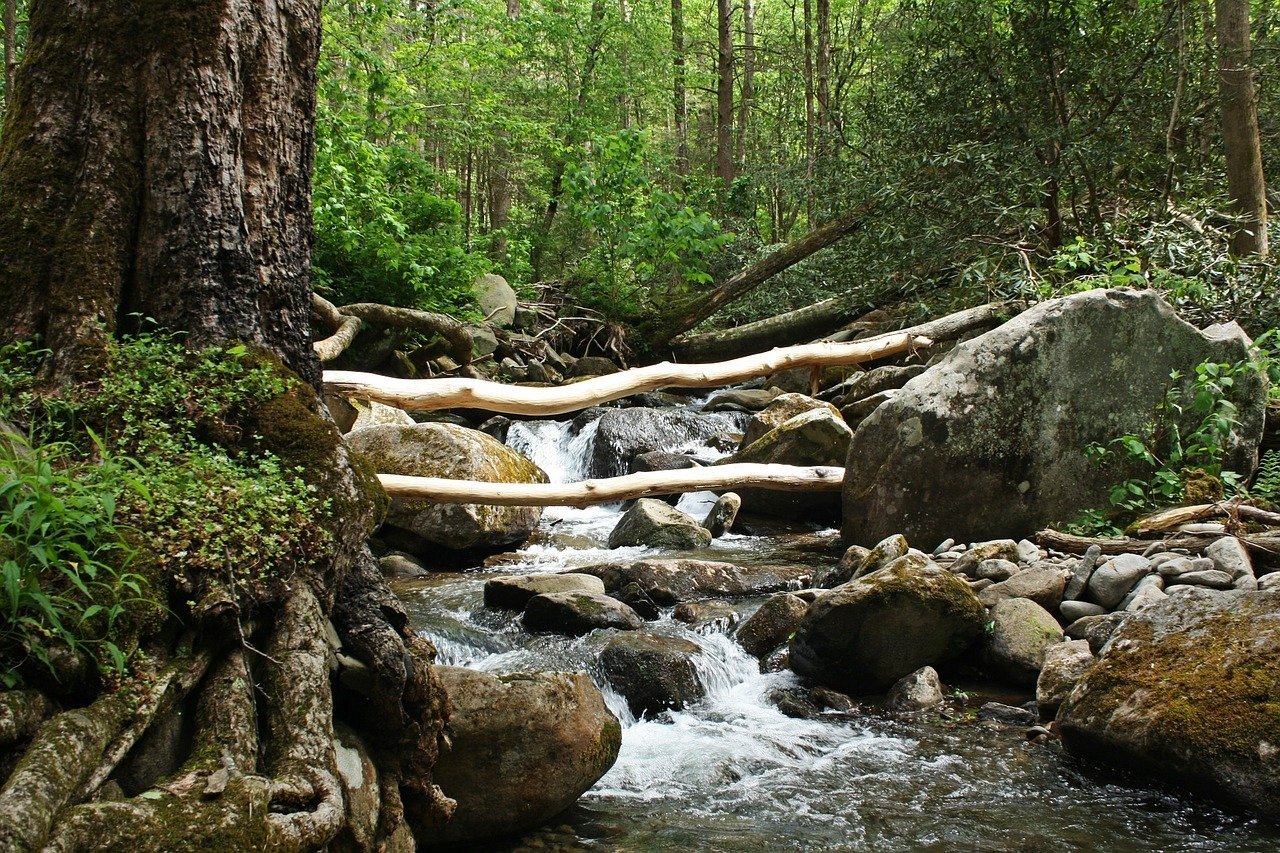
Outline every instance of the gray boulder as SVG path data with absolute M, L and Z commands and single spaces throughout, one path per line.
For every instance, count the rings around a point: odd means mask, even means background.
M 944 701 L 944 692 L 938 673 L 932 667 L 926 666 L 901 678 L 888 692 L 885 705 L 889 710 L 901 713 L 917 712 L 938 706 Z
M 425 423 L 421 424 L 375 426 L 353 432 L 345 438 L 349 446 L 368 461 L 379 473 L 423 476 L 505 483 L 547 483 L 546 474 L 530 460 L 484 433 L 447 423 Z M 434 502 L 419 499 L 393 498 L 386 523 L 409 532 L 422 541 L 452 549 L 489 548 L 522 542 L 537 526 L 542 514 L 540 507 L 510 507 Z
M 634 630 L 643 626 L 644 621 L 631 607 L 620 601 L 601 593 L 585 592 L 560 592 L 535 595 L 526 604 L 522 620 L 525 628 L 531 631 L 556 633 L 572 636 L 582 635 L 597 629 L 612 628 L 623 630 Z
M 660 605 L 671 605 L 690 600 L 714 597 L 738 597 L 769 594 L 796 587 L 812 571 L 804 567 L 783 565 L 743 566 L 723 562 L 685 559 L 656 559 L 622 563 L 612 563 L 580 568 L 575 571 L 594 575 L 602 579 L 609 593 L 614 593 L 633 583 Z
M 862 694 L 884 691 L 901 677 L 921 667 L 945 662 L 964 652 L 983 631 L 986 611 L 961 578 L 914 554 L 903 557 L 881 571 L 843 585 L 816 599 L 789 645 L 791 666 L 796 672 L 843 691 Z
M 807 466 L 843 466 L 852 432 L 838 414 L 826 407 L 812 409 L 791 418 L 742 449 L 729 460 L 734 462 Z M 744 488 L 737 491 L 742 498 L 744 511 L 763 515 L 804 520 L 834 519 L 839 513 L 840 495 L 837 491 L 780 492 L 766 489 Z
M 1094 664 L 1095 658 L 1087 640 L 1069 640 L 1051 646 L 1045 650 L 1044 659 L 1036 685 L 1036 702 L 1042 718 L 1047 720 L 1055 717 L 1060 706 L 1075 686 Z
M 1099 654 L 1116 630 L 1127 614 L 1120 612 L 1080 617 L 1068 625 L 1064 632 L 1066 636 L 1072 639 L 1082 639 L 1088 642 L 1093 653 Z
M 1151 571 L 1151 564 L 1147 558 L 1134 554 L 1122 554 L 1111 558 L 1096 569 L 1092 574 L 1087 585 L 1087 595 L 1090 600 L 1110 610 L 1115 609 L 1135 585 Z
M 993 626 L 986 638 L 984 655 L 990 667 L 1002 678 L 1013 684 L 1030 687 L 1036 684 L 1047 649 L 1062 642 L 1063 632 L 1056 619 L 1041 606 L 1026 598 L 1014 598 L 1000 601 L 993 609 L 992 616 Z
M 650 498 L 638 499 L 620 518 L 608 538 L 608 547 L 642 546 L 680 550 L 690 550 L 708 546 L 713 538 L 710 531 L 698 525 L 691 517 L 663 501 Z
M 741 508 L 742 501 L 740 496 L 732 492 L 727 492 L 719 497 L 716 502 L 708 513 L 701 526 L 709 531 L 714 538 L 718 538 L 731 530 Z
M 1056 611 L 1063 598 L 1066 579 L 1064 570 L 1052 564 L 1042 564 L 1019 571 L 1007 580 L 996 583 L 982 590 L 978 596 L 984 605 L 991 607 L 1006 599 L 1029 599 L 1049 611 Z
M 627 408 L 606 410 L 599 419 L 592 455 L 591 477 L 612 477 L 628 473 L 636 456 L 658 450 L 677 452 L 727 441 L 741 432 L 740 425 L 745 415 L 733 412 L 701 413 L 680 409 Z
M 817 409 L 825 410 L 834 417 L 839 418 L 839 410 L 830 404 L 803 394 L 793 393 L 785 393 L 776 397 L 763 409 L 751 417 L 746 424 L 740 448 L 746 447 L 795 416 Z
M 621 744 L 621 727 L 616 717 L 608 710 L 598 689 L 585 674 L 556 672 L 497 675 L 453 667 L 435 666 L 453 707 L 448 726 L 453 747 L 439 757 L 432 771 L 432 781 L 458 803 L 453 818 L 444 827 L 416 833 L 420 846 L 430 840 L 443 846 L 514 834 L 536 827 L 570 806 L 615 763 Z
M 1110 764 L 1152 772 L 1159 778 L 1215 793 L 1273 820 L 1280 820 L 1280 718 L 1274 699 L 1280 695 L 1280 592 L 1213 592 L 1191 589 L 1127 616 L 1095 665 L 1067 698 L 1057 715 L 1064 741 L 1070 751 Z
M 977 566 L 986 560 L 1001 559 L 1016 562 L 1018 558 L 1018 545 L 1011 539 L 999 539 L 973 544 L 958 557 L 950 567 L 953 572 L 971 577 L 977 577 Z
M 864 419 L 850 444 L 844 492 L 842 533 L 848 542 L 868 542 L 899 531 L 913 541 L 934 542 L 949 536 L 971 540 L 1000 535 L 1026 536 L 1055 520 L 1072 517 L 1085 508 L 1105 505 L 1109 486 L 1139 473 L 1122 459 L 1097 467 L 1081 452 L 1088 445 L 1141 429 L 1165 397 L 1171 370 L 1193 378 L 1195 365 L 1206 360 L 1237 362 L 1248 358 L 1248 338 L 1234 325 L 1201 331 L 1181 320 L 1159 296 L 1149 291 L 1095 290 L 1041 303 L 994 330 L 961 344 Z M 1261 376 L 1251 374 L 1238 380 L 1230 395 L 1240 415 L 1226 458 L 1227 468 L 1251 473 L 1261 435 L 1265 394 Z M 1188 432 L 1200 416 L 1187 409 Z
M 475 281 L 473 287 L 478 304 L 488 323 L 500 327 L 509 327 L 514 323 L 518 302 L 517 295 L 514 290 L 502 276 L 491 273 L 479 276 Z
M 750 654 L 762 658 L 787 641 L 799 626 L 809 608 L 807 602 L 790 593 L 778 593 L 767 599 L 754 614 L 738 627 L 735 636 L 740 645 Z
M 696 644 L 683 639 L 646 633 L 635 633 L 613 637 L 600 653 L 599 664 L 608 683 L 627 699 L 628 706 L 637 717 L 645 714 L 654 715 L 668 709 L 679 710 L 704 697 L 705 691 L 692 660 L 701 651 Z
M 485 607 L 522 611 L 530 599 L 541 594 L 575 592 L 605 594 L 604 583 L 598 578 L 590 575 L 573 573 L 553 573 L 549 574 L 531 574 L 499 576 L 486 581 L 483 594 Z

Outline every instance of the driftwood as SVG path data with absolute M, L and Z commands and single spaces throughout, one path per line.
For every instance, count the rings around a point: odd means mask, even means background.
M 517 483 L 511 484 L 385 474 L 377 476 L 390 497 L 428 500 L 439 503 L 459 503 L 512 506 L 585 506 L 629 499 L 694 491 L 722 490 L 747 487 L 787 491 L 833 491 L 841 488 L 845 469 L 838 467 L 808 467 L 768 464 L 737 463 L 696 468 L 647 472 L 562 484 Z
M 1173 508 L 1146 516 L 1131 525 L 1129 532 L 1138 536 L 1156 534 L 1173 530 L 1182 525 L 1213 518 L 1224 517 L 1229 519 L 1250 521 L 1272 526 L 1280 526 L 1280 514 L 1267 511 L 1235 500 L 1209 504 L 1204 504 Z
M 313 319 L 319 319 L 323 325 L 336 330 L 329 337 L 313 342 L 313 349 L 321 362 L 330 362 L 343 353 L 352 342 L 360 330 L 361 322 L 359 318 L 349 314 L 343 314 L 337 307 L 317 294 L 312 293 L 312 307 Z
M 374 303 L 358 303 L 337 307 L 320 296 L 312 294 L 312 317 L 335 330 L 329 337 L 313 343 L 313 348 L 321 362 L 332 361 L 342 354 L 355 338 L 363 322 L 376 326 L 415 331 L 440 337 L 447 343 L 450 355 L 458 364 L 470 364 L 473 345 L 472 337 L 466 325 L 446 315 L 435 313 Z
M 1050 549 L 1072 553 L 1081 553 L 1096 544 L 1104 555 L 1132 553 L 1142 554 L 1156 544 L 1166 550 L 1183 549 L 1194 552 L 1202 551 L 1216 540 L 1230 534 L 1226 532 L 1197 534 L 1183 533 L 1164 538 L 1110 537 L 1089 537 L 1073 535 L 1050 529 L 1038 531 L 1035 538 L 1038 545 Z M 1271 554 L 1280 554 L 1280 533 L 1270 533 L 1260 534 L 1235 534 L 1238 539 L 1250 549 Z
M 406 380 L 353 371 L 325 371 L 324 380 L 330 393 L 371 400 L 416 411 L 461 407 L 479 408 L 494 412 L 537 416 L 567 413 L 638 393 L 670 387 L 693 388 L 714 387 L 796 367 L 857 364 L 932 345 L 931 339 L 900 332 L 856 342 L 837 344 L 815 344 L 786 348 L 724 362 L 704 364 L 674 364 L 665 362 L 559 387 L 532 387 L 469 379 Z

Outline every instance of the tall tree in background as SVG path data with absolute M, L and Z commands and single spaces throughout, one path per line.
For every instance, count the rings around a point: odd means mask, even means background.
M 677 175 L 688 176 L 689 165 L 687 103 L 686 97 L 687 75 L 685 54 L 684 13 L 681 0 L 671 0 L 670 8 L 672 52 L 672 89 L 674 130 L 676 146 L 675 160 Z
M 1215 0 L 1222 126 L 1229 191 L 1237 211 L 1244 220 L 1236 229 L 1232 241 L 1232 249 L 1235 254 L 1266 256 L 1268 249 L 1266 195 L 1251 54 L 1248 0 Z
M 17 64 L 17 0 L 4 0 L 3 11 L 3 25 L 4 29 L 3 44 L 3 55 L 5 98 L 5 107 L 11 102 L 13 97 L 13 87 Z
M 732 183 L 734 178 L 733 140 L 733 97 L 734 79 L 733 0 L 717 0 L 718 33 L 717 68 L 716 138 L 715 172 L 727 190 Z

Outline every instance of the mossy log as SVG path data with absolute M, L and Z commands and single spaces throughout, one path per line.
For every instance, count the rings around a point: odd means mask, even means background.
M 773 464 L 734 463 L 722 465 L 662 471 L 642 472 L 615 477 L 560 484 L 526 483 L 497 483 L 387 474 L 379 474 L 379 479 L 389 496 L 427 500 L 439 503 L 458 503 L 512 506 L 567 506 L 582 507 L 609 502 L 692 491 L 715 491 L 749 487 L 786 491 L 838 491 L 842 486 L 845 468 L 829 466 L 808 467 Z
M 851 343 L 821 343 L 778 349 L 729 361 L 701 364 L 676 364 L 665 362 L 559 387 L 531 387 L 468 379 L 407 380 L 349 371 L 325 371 L 324 380 L 329 392 L 419 411 L 458 407 L 478 408 L 501 413 L 540 416 L 570 412 L 642 392 L 674 387 L 685 388 L 714 387 L 796 367 L 858 364 L 933 345 L 929 338 L 900 332 Z

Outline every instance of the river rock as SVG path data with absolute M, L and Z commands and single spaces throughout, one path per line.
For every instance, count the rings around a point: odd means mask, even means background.
M 767 599 L 754 614 L 738 627 L 735 636 L 740 645 L 750 654 L 762 658 L 787 641 L 798 627 L 808 610 L 809 604 L 791 593 L 778 593 Z
M 1101 555 L 1101 550 L 1099 545 L 1090 545 L 1082 557 L 1073 567 L 1071 576 L 1064 591 L 1064 599 L 1074 601 L 1080 599 L 1086 591 L 1088 582 L 1096 568 Z
M 1150 572 L 1150 561 L 1145 557 L 1134 554 L 1121 554 L 1111 558 L 1096 569 L 1091 576 L 1087 585 L 1087 594 L 1090 600 L 1110 610 L 1116 608 L 1138 581 Z
M 680 454 L 663 451 L 651 451 L 639 454 L 632 460 L 630 473 L 678 470 L 701 467 L 701 463 L 687 454 Z
M 694 599 L 717 597 L 736 597 L 760 595 L 786 590 L 808 577 L 810 570 L 799 566 L 741 566 L 722 562 L 686 559 L 655 559 L 623 563 L 612 563 L 580 568 L 574 571 L 595 575 L 603 580 L 607 591 L 612 593 L 634 582 L 658 604 L 667 606 Z
M 931 667 L 925 666 L 899 679 L 888 692 L 885 705 L 889 710 L 902 713 L 916 712 L 939 706 L 944 700 L 944 692 L 938 673 Z
M 347 808 L 347 818 L 342 831 L 332 845 L 332 849 L 375 850 L 380 815 L 382 794 L 377 770 L 362 739 L 347 726 L 336 723 L 334 729 L 334 759 L 343 787 Z
M 627 699 L 629 708 L 638 717 L 645 714 L 655 715 L 669 709 L 679 710 L 704 697 L 705 691 L 692 660 L 701 651 L 695 643 L 683 639 L 647 633 L 635 633 L 613 637 L 601 652 L 599 662 L 602 672 L 610 685 Z
M 602 356 L 584 356 L 577 359 L 566 368 L 564 375 L 569 378 L 580 378 L 584 377 L 610 375 L 620 372 L 621 368 L 610 359 Z
M 389 425 L 412 425 L 416 423 L 408 412 L 398 408 L 373 401 L 350 400 L 357 414 L 349 432 L 353 432 L 371 427 Z
M 1048 611 L 1056 611 L 1063 598 L 1066 581 L 1064 570 L 1052 564 L 1039 564 L 1018 572 L 1007 580 L 993 584 L 980 592 L 979 597 L 983 604 L 990 607 L 1005 599 L 1029 599 Z
M 773 387 L 767 389 L 730 389 L 718 391 L 712 394 L 703 408 L 706 412 L 725 411 L 735 411 L 758 412 L 765 408 L 782 393 L 781 389 Z
M 602 580 L 591 575 L 572 573 L 543 573 L 499 576 L 486 581 L 483 594 L 485 607 L 522 611 L 530 599 L 541 594 L 578 592 L 604 594 L 605 588 Z
M 863 556 L 854 570 L 850 579 L 860 578 L 886 567 L 896 560 L 906 555 L 909 549 L 909 544 L 906 538 L 900 534 L 895 534 L 879 542 Z
M 741 497 L 734 492 L 727 492 L 719 497 L 716 502 L 708 513 L 701 526 L 709 531 L 714 538 L 718 538 L 731 530 L 742 504 Z
M 1280 592 L 1193 592 L 1165 600 L 1125 618 L 1099 660 L 1064 702 L 1058 716 L 1064 743 L 1071 751 L 1103 762 L 1152 772 L 1164 780 L 1210 791 L 1274 820 L 1280 820 L 1280 716 L 1274 699 L 1280 695 Z
M 423 562 L 409 554 L 398 552 L 391 552 L 378 559 L 379 569 L 386 578 L 401 579 L 421 578 L 430 574 L 429 570 Z
M 685 513 L 660 500 L 649 498 L 640 498 L 620 518 L 608 537 L 608 547 L 641 546 L 679 550 L 691 550 L 708 546 L 713 538 L 711 532 L 700 526 Z
M 856 545 L 852 545 L 845 550 L 837 564 L 820 569 L 815 573 L 814 586 L 820 589 L 830 589 L 852 580 L 855 573 L 862 562 L 871 552 L 868 548 Z
M 926 559 L 914 554 L 905 556 L 879 572 L 841 586 L 814 601 L 789 646 L 791 666 L 798 673 L 835 688 L 855 693 L 882 692 L 903 676 L 923 666 L 946 662 L 963 652 L 983 632 L 986 611 L 961 579 Z
M 789 419 L 742 449 L 729 460 L 733 462 L 806 466 L 842 466 L 852 432 L 840 417 L 827 408 L 812 409 Z M 737 490 L 742 498 L 744 511 L 757 514 L 810 521 L 836 518 L 839 511 L 840 491 L 809 490 L 797 492 L 750 488 Z
M 592 454 L 591 477 L 612 477 L 628 473 L 636 456 L 643 453 L 660 450 L 672 452 L 695 449 L 722 440 L 726 435 L 740 433 L 738 425 L 745 416 L 737 413 L 702 413 L 679 409 L 626 408 L 604 410 L 598 421 Z
M 1036 700 L 1042 720 L 1054 719 L 1062 702 L 1093 665 L 1095 658 L 1087 640 L 1069 640 L 1048 647 L 1045 651 L 1043 663 L 1036 684 Z
M 657 620 L 660 615 L 659 607 L 645 591 L 637 583 L 630 583 L 615 592 L 614 597 L 631 607 L 642 618 L 649 621 Z
M 991 614 L 993 625 L 985 641 L 984 656 L 991 668 L 1003 678 L 1013 684 L 1030 687 L 1036 684 L 1047 649 L 1063 640 L 1063 632 L 1056 619 L 1045 608 L 1026 598 L 1013 598 L 997 602 Z
M 1037 721 L 1037 713 L 1026 707 L 1014 706 L 994 701 L 985 703 L 980 707 L 976 715 L 977 721 L 990 721 L 1004 725 L 1021 726 L 1034 725 Z
M 746 425 L 739 449 L 745 448 L 793 417 L 814 410 L 824 410 L 834 417 L 839 418 L 839 410 L 830 404 L 803 394 L 793 393 L 785 393 L 776 397 L 763 409 L 751 417 Z
M 906 366 L 886 365 L 853 375 L 831 390 L 839 396 L 835 397 L 837 408 L 844 408 L 868 397 L 884 391 L 900 389 L 908 381 L 924 371 L 926 366 L 920 364 Z
M 1121 602 L 1117 609 L 1121 611 L 1134 611 L 1143 609 L 1148 606 L 1167 597 L 1164 591 L 1164 581 L 1158 574 L 1149 574 L 1140 580 Z
M 1101 652 L 1127 614 L 1119 612 L 1082 617 L 1068 625 L 1064 632 L 1066 636 L 1072 639 L 1083 639 L 1088 641 L 1091 649 L 1095 655 Z
M 987 559 L 978 564 L 976 571 L 977 579 L 988 579 L 994 582 L 1001 582 L 1009 579 L 1019 572 L 1020 568 L 1017 563 L 1003 559 Z
M 1085 617 L 1101 615 L 1107 612 L 1106 608 L 1090 602 L 1068 600 L 1064 600 L 1059 606 L 1058 610 L 1065 624 L 1070 624 Z
M 517 294 L 504 277 L 496 274 L 490 273 L 479 276 L 474 282 L 473 287 L 478 304 L 488 323 L 498 327 L 509 327 L 514 323 L 518 302 Z
M 439 757 L 432 771 L 432 781 L 458 803 L 453 818 L 442 828 L 416 833 L 419 846 L 457 844 L 519 833 L 543 823 L 571 805 L 613 765 L 621 746 L 621 727 L 590 678 L 581 673 L 550 672 L 497 675 L 454 667 L 434 666 L 453 706 L 448 725 L 453 748 Z
M 584 592 L 541 593 L 530 598 L 526 604 L 522 620 L 525 628 L 531 631 L 557 633 L 572 636 L 582 635 L 601 628 L 614 628 L 624 630 L 633 630 L 643 626 L 643 619 L 628 605 L 602 593 Z
M 1233 582 L 1242 577 L 1254 577 L 1255 573 L 1252 565 L 1252 561 L 1243 543 L 1237 538 L 1233 536 L 1225 536 L 1216 540 L 1205 549 L 1205 556 L 1212 561 L 1216 570 L 1226 573 Z
M 421 424 L 376 426 L 352 432 L 346 439 L 351 448 L 366 459 L 378 473 L 411 475 L 505 483 L 547 483 L 547 475 L 530 460 L 484 433 L 451 424 L 425 423 Z M 393 498 L 386 523 L 408 531 L 422 541 L 454 549 L 490 548 L 522 542 L 536 528 L 541 517 L 541 507 L 512 507 L 432 502 L 419 499 Z
M 741 620 L 741 615 L 735 607 L 725 601 L 708 600 L 704 601 L 689 601 L 681 602 L 673 608 L 672 618 L 676 621 L 698 628 L 714 627 L 718 630 L 731 628 Z
M 985 560 L 994 559 L 1002 559 L 1016 562 L 1018 558 L 1017 543 L 1010 539 L 1001 539 L 973 544 L 962 553 L 950 567 L 953 572 L 971 577 L 977 577 L 977 566 Z
M 867 542 L 900 531 L 913 541 L 932 542 L 948 536 L 972 540 L 1001 535 L 1026 536 L 1058 519 L 1074 517 L 1081 509 L 1105 505 L 1109 487 L 1141 472 L 1121 455 L 1103 467 L 1092 464 L 1081 449 L 1142 428 L 1165 398 L 1171 371 L 1180 371 L 1188 388 L 1202 361 L 1239 362 L 1249 358 L 1249 340 L 1235 324 L 1200 331 L 1181 319 L 1154 291 L 1094 290 L 1040 303 L 996 329 L 962 343 L 872 412 L 861 424 L 850 445 L 844 489 L 842 534 L 848 542 Z M 1251 473 L 1262 431 L 1265 397 L 1261 375 L 1251 372 L 1239 378 L 1229 394 L 1238 411 L 1239 424 L 1233 428 L 1223 467 Z M 1184 435 L 1194 428 L 1202 416 L 1187 406 Z

